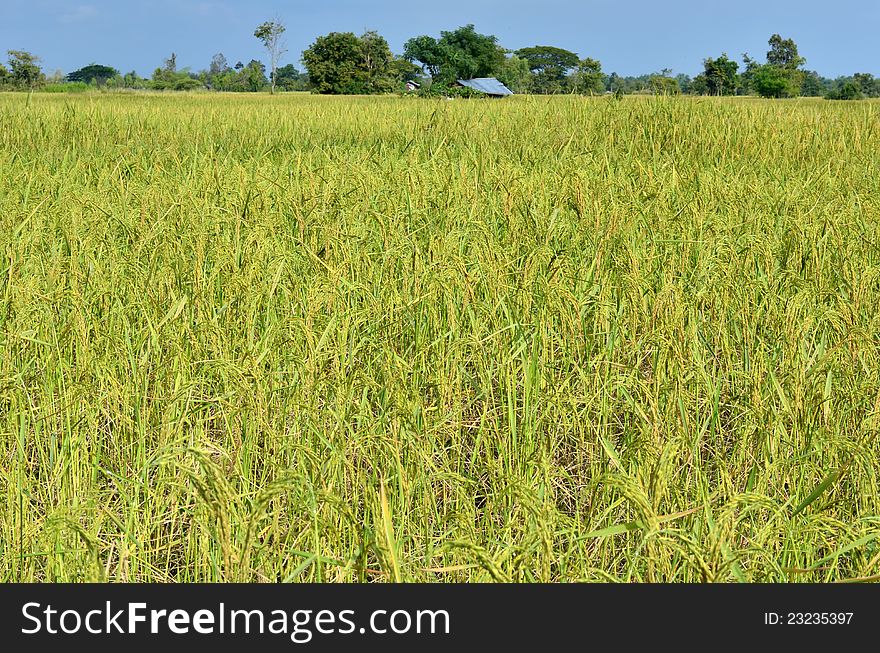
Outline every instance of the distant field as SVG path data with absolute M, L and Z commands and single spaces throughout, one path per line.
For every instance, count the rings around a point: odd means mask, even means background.
M 819 581 L 869 578 L 880 573 L 880 103 L 662 98 L 514 98 L 502 101 L 200 95 L 0 95 L 0 581 Z

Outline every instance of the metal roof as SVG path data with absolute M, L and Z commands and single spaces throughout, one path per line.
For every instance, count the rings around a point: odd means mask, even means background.
M 477 78 L 468 80 L 457 80 L 461 85 L 481 92 L 489 95 L 498 96 L 506 96 L 513 95 L 513 92 L 495 78 Z

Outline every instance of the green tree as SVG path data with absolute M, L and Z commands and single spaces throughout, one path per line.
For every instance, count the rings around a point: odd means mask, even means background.
M 785 69 L 796 70 L 806 63 L 805 59 L 799 55 L 798 48 L 793 39 L 784 39 L 778 34 L 773 34 L 769 40 L 770 49 L 767 54 L 767 64 L 773 66 Z
M 689 75 L 683 73 L 679 73 L 675 78 L 679 86 L 681 93 L 691 93 L 691 86 L 693 81 Z
M 176 54 L 172 53 L 170 57 L 165 61 L 162 67 L 155 70 L 150 81 L 150 87 L 156 90 L 175 90 L 182 91 L 193 90 L 204 87 L 204 83 L 195 76 L 191 74 L 187 68 L 178 71 L 177 64 Z
M 794 96 L 791 76 L 787 70 L 771 65 L 763 65 L 756 70 L 752 79 L 752 83 L 755 91 L 762 97 L 769 98 L 785 98 Z
M 139 89 L 147 88 L 148 82 L 149 81 L 142 78 L 133 70 L 122 77 L 122 84 L 124 88 Z
M 760 68 L 761 64 L 746 53 L 743 53 L 742 57 L 743 59 L 744 69 L 740 76 L 740 89 L 743 94 L 751 94 L 755 92 L 754 85 L 754 77 L 756 73 Z
M 386 39 L 374 31 L 368 31 L 359 37 L 365 88 L 364 92 L 372 94 L 377 93 L 384 93 L 393 90 L 398 80 L 395 77 L 395 71 L 392 65 L 394 58 Z
M 333 32 L 316 40 L 302 55 L 313 90 L 326 94 L 362 94 L 386 92 L 392 90 L 397 80 L 396 76 L 401 68 L 395 61 L 386 40 L 375 32 L 368 32 L 359 37 L 350 32 L 341 33 Z
M 530 71 L 534 75 L 533 84 L 533 91 L 539 93 L 554 93 L 562 91 L 567 87 L 569 73 L 579 67 L 580 59 L 576 53 L 560 48 L 552 46 L 534 46 L 517 50 L 515 54 L 528 62 Z
M 738 64 L 724 53 L 716 59 L 710 57 L 704 60 L 704 70 L 695 81 L 695 86 L 702 94 L 722 96 L 735 94 L 738 86 Z
M 109 66 L 92 63 L 76 71 L 69 73 L 66 78 L 68 82 L 83 82 L 89 84 L 95 83 L 99 87 L 104 85 L 107 81 L 120 75 L 119 71 L 114 68 Z
M 423 81 L 423 73 L 422 68 L 403 57 L 394 56 L 389 68 L 397 86 L 401 86 L 408 81 Z
M 528 61 L 515 54 L 505 59 L 497 75 L 499 80 L 515 93 L 522 94 L 531 92 L 532 88 L 532 80 L 533 76 Z
M 158 90 L 165 90 L 173 87 L 177 77 L 177 72 L 176 53 L 172 52 L 169 58 L 164 61 L 163 66 L 154 70 L 151 80 L 152 82 L 152 87 Z
M 226 58 L 223 53 L 217 53 L 212 58 L 209 68 L 209 74 L 213 76 L 222 74 L 228 72 L 230 69 Z
M 616 72 L 612 72 L 607 79 L 606 88 L 609 92 L 614 93 L 624 93 L 624 83 L 622 78 Z
M 783 39 L 779 34 L 773 34 L 769 40 L 770 49 L 767 54 L 767 62 L 762 65 L 757 63 L 746 54 L 744 58 L 746 70 L 743 76 L 749 89 L 754 91 L 763 97 L 774 98 L 794 97 L 800 94 L 804 81 L 805 72 L 801 68 L 807 61 L 799 54 L 797 46 L 792 39 Z
M 863 99 L 864 96 L 861 87 L 855 81 L 846 81 L 830 92 L 826 95 L 826 99 L 837 100 L 858 100 Z
M 243 89 L 249 92 L 258 92 L 263 90 L 269 82 L 266 75 L 266 66 L 261 62 L 257 60 L 251 60 L 247 65 L 243 67 L 239 73 L 240 82 Z
M 312 86 L 316 92 L 326 94 L 352 94 L 364 92 L 364 75 L 362 67 L 361 44 L 356 35 L 350 32 L 333 32 L 318 38 L 303 54 L 303 61 L 307 69 Z
M 442 31 L 439 40 L 429 36 L 420 36 L 408 40 L 404 47 L 404 57 L 411 61 L 416 61 L 423 65 L 435 82 L 450 84 L 457 79 L 492 76 L 501 70 L 506 58 L 505 52 L 498 44 L 496 36 L 477 33 L 472 24 L 451 31 Z
M 857 73 L 853 75 L 853 82 L 864 96 L 873 98 L 880 97 L 880 79 L 875 78 L 871 73 Z
M 824 95 L 826 90 L 822 81 L 822 79 L 816 71 L 805 71 L 803 75 L 801 84 L 800 95 L 806 97 L 818 97 Z
M 651 77 L 651 87 L 654 95 L 678 95 L 681 93 L 681 89 L 677 80 L 667 74 L 656 74 Z
M 17 86 L 25 88 L 33 88 L 40 85 L 44 82 L 45 77 L 39 65 L 40 59 L 34 55 L 26 51 L 18 50 L 7 50 L 11 81 Z
M 277 18 L 273 20 L 265 22 L 256 28 L 254 36 L 262 42 L 268 53 L 270 58 L 271 80 L 271 93 L 274 94 L 277 80 L 277 70 L 278 64 L 281 58 L 286 52 L 286 44 L 282 39 L 287 27 Z
M 606 79 L 601 67 L 601 63 L 597 60 L 592 58 L 587 58 L 579 60 L 575 70 L 571 75 L 570 84 L 573 91 L 580 94 L 587 95 L 603 94 L 606 89 Z
M 288 64 L 279 68 L 276 72 L 278 87 L 286 91 L 303 91 L 307 89 L 308 85 L 308 76 L 302 73 L 291 64 Z

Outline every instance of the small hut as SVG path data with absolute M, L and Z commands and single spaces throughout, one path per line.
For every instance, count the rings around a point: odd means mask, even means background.
M 465 80 L 457 80 L 458 85 L 469 88 L 487 95 L 491 97 L 500 98 L 513 95 L 514 93 L 496 78 L 477 78 Z

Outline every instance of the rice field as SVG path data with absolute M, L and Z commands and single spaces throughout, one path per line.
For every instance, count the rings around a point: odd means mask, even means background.
M 109 94 L 0 96 L 0 581 L 255 582 L 804 582 L 878 579 L 880 563 L 880 103 L 750 99 L 517 97 L 502 101 L 247 95 Z

